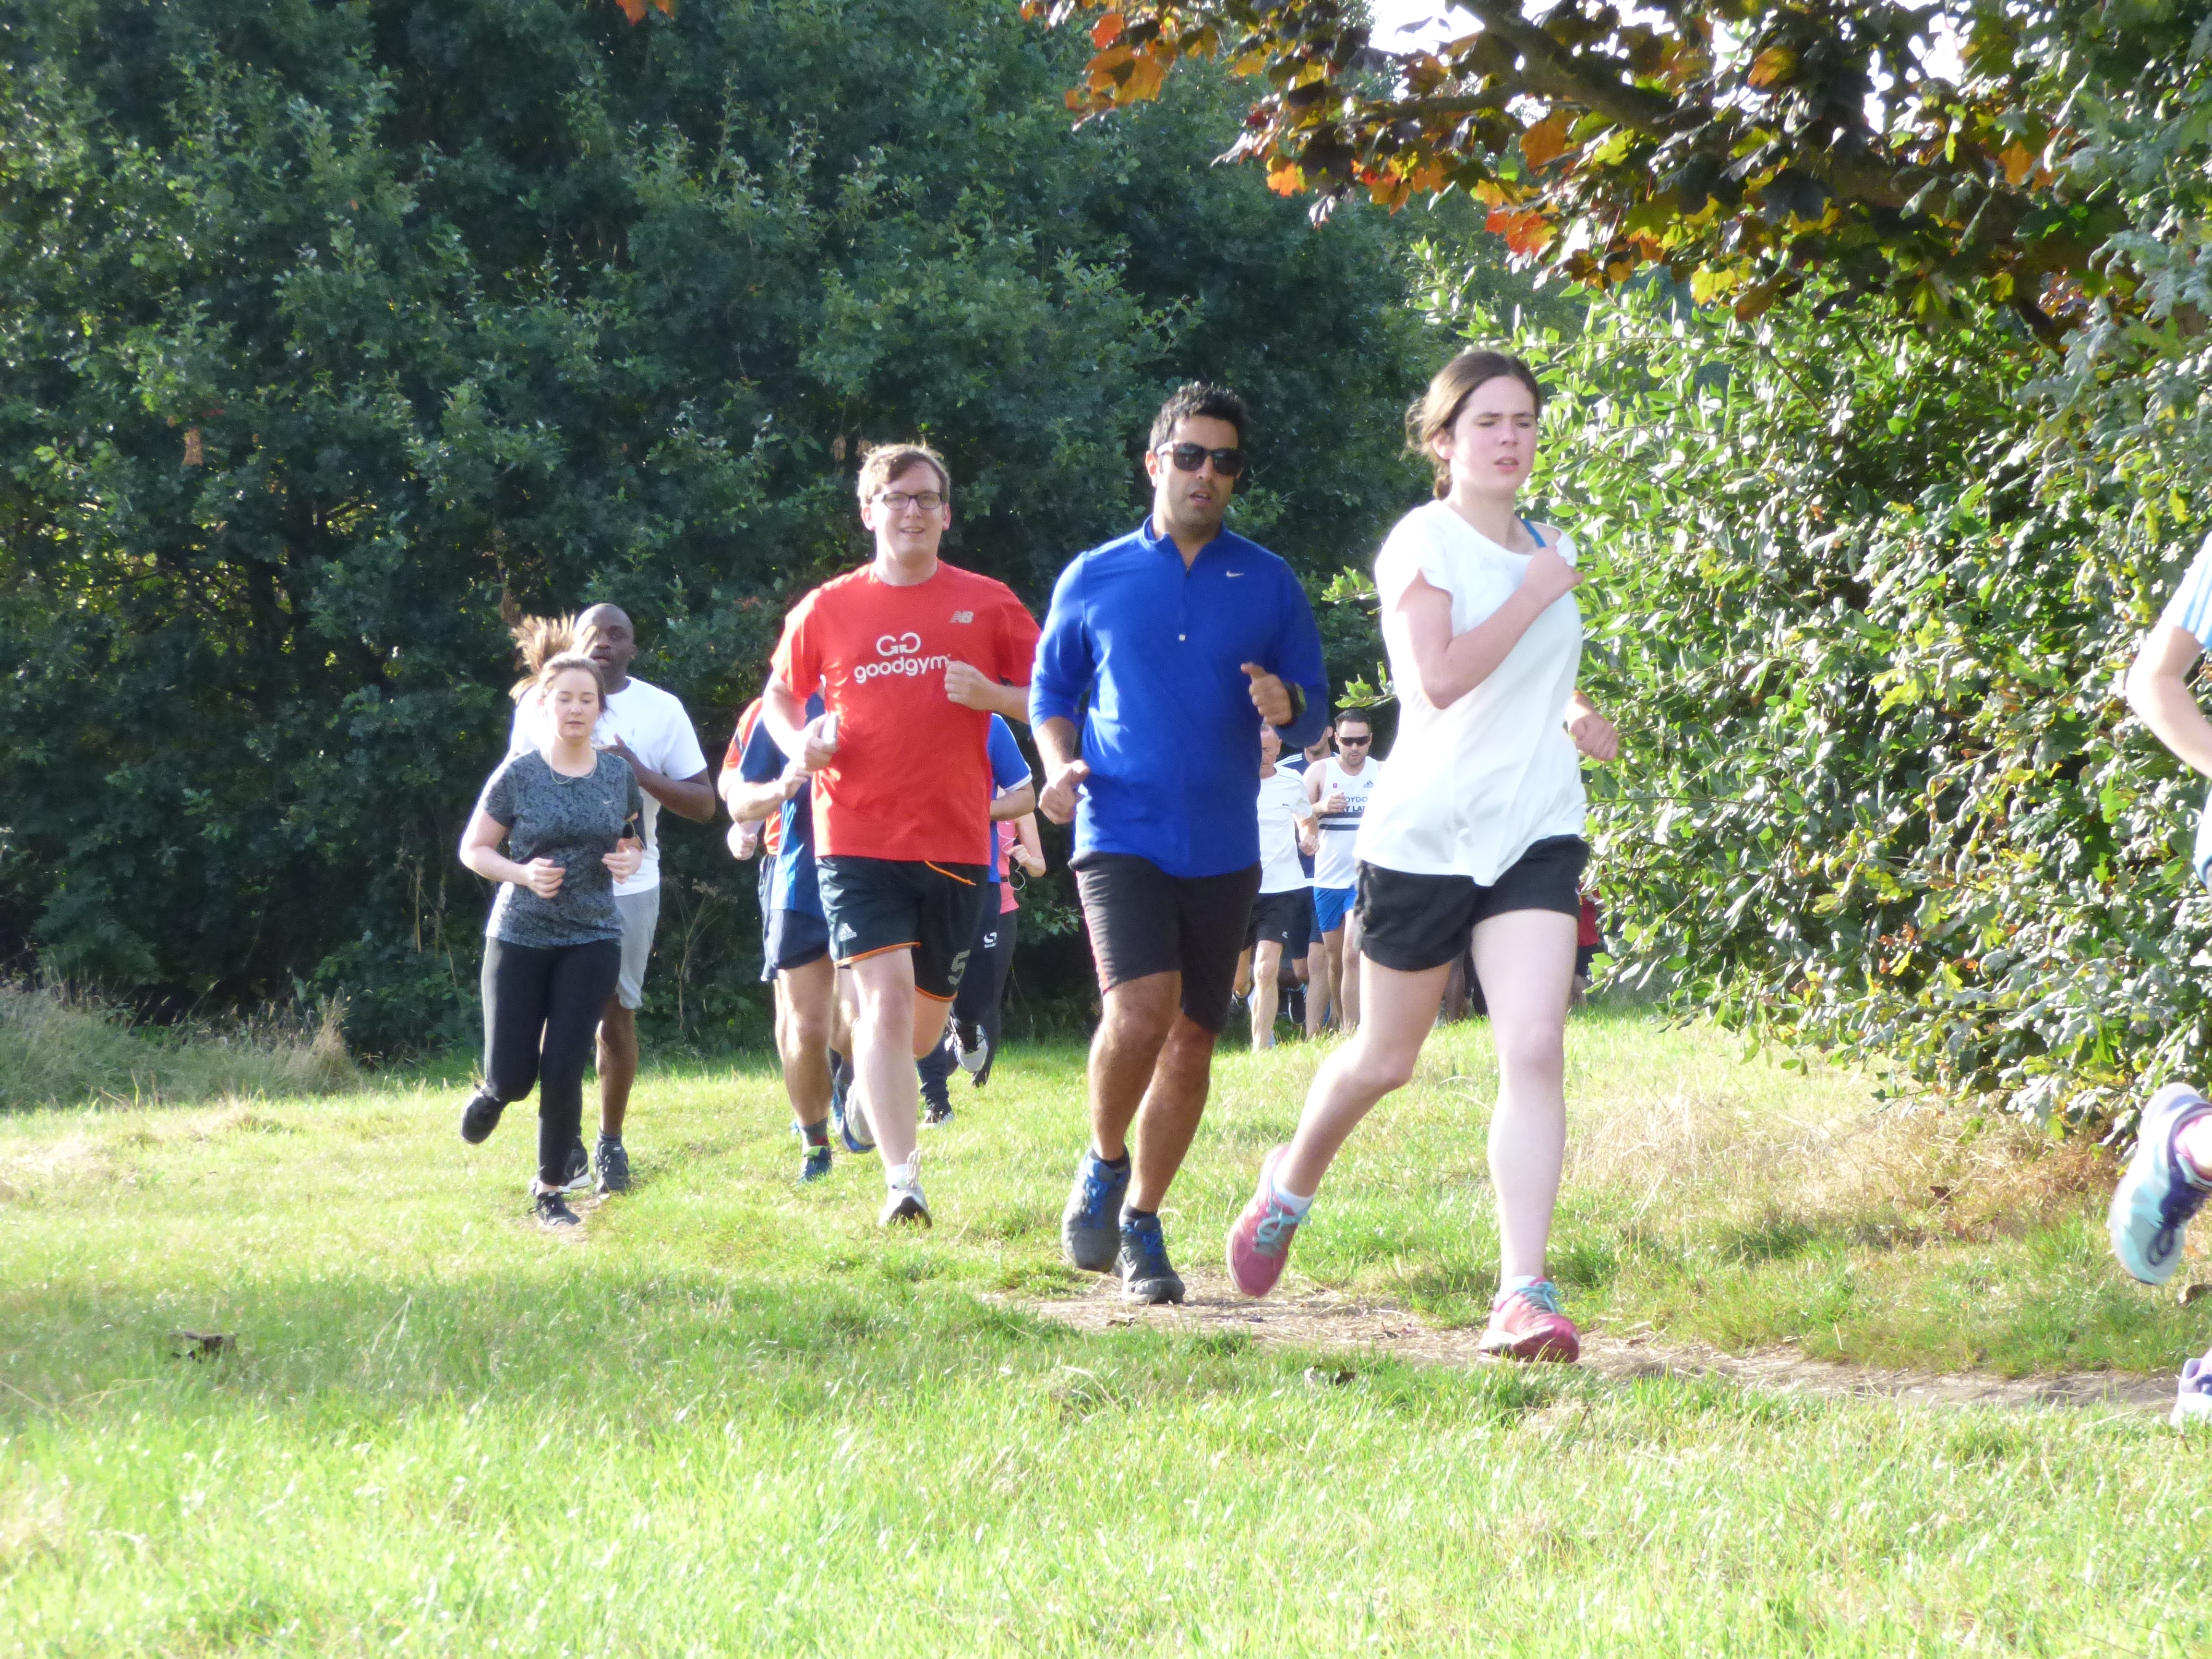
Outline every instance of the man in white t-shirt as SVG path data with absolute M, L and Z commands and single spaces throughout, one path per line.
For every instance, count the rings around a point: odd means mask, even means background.
M 628 761 L 637 776 L 644 802 L 641 813 L 644 859 L 633 878 L 615 884 L 615 901 L 623 923 L 622 962 L 617 988 L 604 1011 L 596 1043 L 601 1123 L 595 1158 L 600 1194 L 625 1191 L 629 1184 L 629 1162 L 622 1138 L 625 1115 L 639 1061 L 635 1021 L 660 906 L 658 816 L 663 805 L 684 817 L 705 823 L 715 815 L 715 797 L 695 729 L 679 700 L 673 694 L 628 674 L 637 651 L 634 626 L 626 613 L 613 605 L 598 605 L 578 617 L 579 630 L 589 629 L 589 652 L 609 690 L 593 743 Z M 510 753 L 538 746 L 539 709 L 534 696 L 525 696 L 517 706 L 510 736 Z M 585 1176 L 580 1141 L 569 1170 L 578 1184 Z
M 1299 855 L 1312 853 L 1317 825 L 1300 775 L 1277 765 L 1283 746 L 1274 727 L 1263 726 L 1261 741 L 1261 767 L 1256 806 L 1262 875 L 1249 921 L 1237 975 L 1240 992 L 1249 987 L 1251 1042 L 1255 1050 L 1272 1047 L 1285 952 L 1294 951 L 1310 931 L 1313 890 Z
M 1314 1036 L 1331 1022 L 1347 1032 L 1358 1024 L 1357 924 L 1352 913 L 1358 875 L 1353 846 L 1380 769 L 1371 762 L 1372 725 L 1366 714 L 1355 710 L 1340 715 L 1334 726 L 1338 754 L 1309 766 L 1304 776 L 1308 801 L 1316 809 L 1319 830 L 1314 874 L 1314 907 L 1320 944 L 1308 993 L 1308 1032 Z
M 2212 1104 L 2190 1083 L 2175 1079 L 2157 1089 L 2141 1109 L 2134 1152 L 2112 1198 L 2107 1231 L 2113 1251 L 2127 1272 L 2142 1282 L 2162 1285 L 2181 1265 L 2187 1227 L 2212 1191 Z M 2202 775 L 2212 775 L 2212 725 L 2200 708 L 2189 678 L 2212 639 L 2212 538 L 2208 538 L 2157 623 L 2142 641 L 2126 682 L 2127 699 L 2136 714 L 2175 757 Z M 2212 1422 L 2212 1352 L 2185 1364 L 2172 1420 L 2178 1427 L 2191 1420 Z M 2200 880 L 2212 884 L 2212 800 L 2199 817 L 2191 862 Z

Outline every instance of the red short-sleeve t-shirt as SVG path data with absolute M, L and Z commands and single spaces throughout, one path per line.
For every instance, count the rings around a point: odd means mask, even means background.
M 988 866 L 993 781 L 988 750 L 991 715 L 951 702 L 945 694 L 944 672 L 952 661 L 965 661 L 993 681 L 1020 686 L 1029 684 L 1038 633 L 1035 620 L 1009 587 L 994 580 L 941 562 L 930 579 L 916 585 L 895 586 L 878 580 L 872 567 L 837 578 L 809 593 L 791 613 L 774 657 L 774 670 L 801 701 L 818 690 L 838 720 L 836 761 L 815 775 L 812 811 L 817 854 Z

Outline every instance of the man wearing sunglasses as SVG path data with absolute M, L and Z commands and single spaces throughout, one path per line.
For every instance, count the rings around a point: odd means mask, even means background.
M 1313 891 L 1316 933 L 1319 940 L 1309 994 L 1309 1031 L 1316 1034 L 1328 1024 L 1349 1033 L 1359 1022 L 1358 921 L 1354 908 L 1358 876 L 1354 848 L 1361 820 L 1380 770 L 1371 763 L 1372 726 L 1366 714 L 1354 710 L 1339 716 L 1335 727 L 1336 757 L 1325 757 L 1305 773 L 1305 794 L 1317 814 L 1320 829 Z
M 1304 591 L 1283 560 L 1222 526 L 1237 478 L 1244 471 L 1248 416 L 1240 398 L 1221 388 L 1189 384 L 1170 397 L 1154 422 L 1144 461 L 1153 494 L 1152 515 L 1134 532 L 1077 556 L 1060 574 L 1039 643 L 1030 690 L 1030 717 L 1048 778 L 1038 808 L 1055 822 L 1076 822 L 1075 872 L 1104 1005 L 1088 1069 L 1091 1134 L 1063 1216 L 1063 1248 L 1071 1263 L 1091 1271 L 1116 1270 L 1132 1302 L 1181 1302 L 1184 1286 L 1168 1261 L 1158 1213 L 1205 1109 L 1212 1048 L 1227 1020 L 1235 970 L 1261 876 L 1257 812 L 1261 722 L 1273 726 L 1287 747 L 1310 743 L 1326 717 L 1328 689 L 1318 634 Z

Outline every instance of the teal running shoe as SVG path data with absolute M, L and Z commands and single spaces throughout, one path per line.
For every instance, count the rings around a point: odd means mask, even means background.
M 2166 1284 L 2179 1265 L 2187 1225 L 2204 1203 L 2208 1190 L 2196 1182 L 2183 1165 L 2174 1146 L 2181 1130 L 2212 1111 L 2212 1105 L 2188 1085 L 2177 1083 L 2160 1088 L 2142 1111 L 2135 1150 L 2114 1193 L 2108 1213 L 2108 1237 L 2123 1267 L 2139 1281 L 2154 1285 Z

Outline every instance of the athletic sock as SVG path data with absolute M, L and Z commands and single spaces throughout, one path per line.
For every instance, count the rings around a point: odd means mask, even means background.
M 1291 1192 L 1277 1178 L 1271 1178 L 1269 1183 L 1273 1199 L 1296 1219 L 1303 1221 L 1314 1200 L 1315 1194 L 1300 1195 Z
M 2184 1127 L 2175 1138 L 2174 1148 L 2184 1175 L 2199 1188 L 2212 1188 L 2212 1114 L 2203 1114 Z
M 1525 1291 L 1544 1281 L 1540 1276 L 1522 1275 L 1507 1278 L 1502 1280 L 1495 1300 L 1501 1300 L 1518 1291 Z
M 829 1143 L 829 1121 L 826 1117 L 811 1125 L 801 1124 L 798 1126 L 806 1144 L 810 1146 L 826 1146 Z
M 1108 1159 L 1100 1155 L 1094 1146 L 1091 1153 L 1091 1158 L 1106 1169 L 1117 1174 L 1127 1171 L 1130 1167 L 1129 1155 L 1126 1149 L 1124 1153 L 1116 1158 Z
M 1124 1230 L 1133 1224 L 1150 1223 L 1158 1224 L 1158 1212 L 1142 1211 L 1125 1204 L 1121 1212 L 1120 1224 Z

